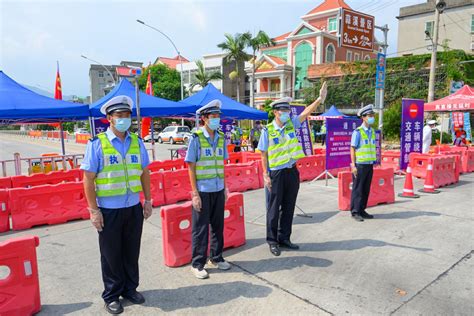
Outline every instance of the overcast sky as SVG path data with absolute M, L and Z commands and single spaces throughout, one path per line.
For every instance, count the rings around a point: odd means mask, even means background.
M 170 43 L 158 33 L 137 23 L 135 19 L 140 19 L 168 34 L 174 41 L 183 56 L 191 60 L 199 59 L 203 54 L 220 52 L 216 45 L 224 40 L 224 33 L 232 33 L 263 30 L 273 37 L 295 29 L 301 21 L 300 17 L 321 3 L 322 0 L 196 0 L 109 1 L 105 0 L 97 1 L 74 0 L 46 1 L 0 0 L 0 69 L 18 82 L 53 92 L 57 60 L 59 60 L 63 94 L 68 95 L 88 96 L 90 92 L 88 72 L 90 63 L 79 56 L 83 54 L 104 64 L 117 64 L 123 60 L 143 62 L 147 64 L 154 61 L 157 56 L 175 56 L 176 54 Z M 396 18 L 401 6 L 426 2 L 426 0 L 345 0 L 353 9 L 374 15 L 377 25 L 388 24 L 390 28 L 389 35 L 389 54 L 396 54 L 396 48 L 398 24 Z M 377 38 L 382 39 L 381 33 L 376 33 Z

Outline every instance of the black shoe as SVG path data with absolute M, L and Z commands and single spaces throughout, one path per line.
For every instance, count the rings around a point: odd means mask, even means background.
M 362 222 L 364 221 L 363 217 L 358 213 L 352 213 L 352 217 L 355 221 Z
M 119 300 L 117 300 L 109 303 L 105 303 L 105 305 L 104 307 L 107 312 L 111 314 L 119 314 L 123 313 L 124 310 L 122 305 Z
M 280 256 L 281 252 L 278 245 L 276 244 L 271 244 L 270 246 L 269 244 L 270 252 L 275 256 Z
M 134 304 L 142 304 L 146 301 L 145 300 L 144 296 L 140 293 L 136 291 L 135 291 L 130 294 L 122 295 L 123 297 L 129 301 Z
M 369 214 L 364 210 L 360 212 L 362 218 L 367 219 L 373 219 L 374 217 L 373 215 Z
M 286 248 L 294 250 L 298 250 L 299 248 L 299 246 L 293 243 L 289 240 L 285 240 L 287 241 L 282 241 L 278 244 L 281 246 L 279 247 Z

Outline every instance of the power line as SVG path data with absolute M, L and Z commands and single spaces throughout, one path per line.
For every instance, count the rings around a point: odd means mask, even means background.
M 449 15 L 445 14 L 456 26 L 458 26 L 459 29 L 466 33 L 470 35 L 470 32 L 467 31 L 460 26 L 457 22 L 452 19 Z

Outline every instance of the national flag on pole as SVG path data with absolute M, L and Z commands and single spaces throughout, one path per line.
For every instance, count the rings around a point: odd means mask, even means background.
M 149 117 L 144 117 L 142 118 L 141 131 L 141 136 L 142 138 L 146 136 L 150 133 L 151 122 L 151 118 Z M 153 88 L 151 80 L 151 74 L 149 71 L 148 74 L 146 86 L 146 91 L 145 89 L 146 94 L 154 96 L 153 95 Z
M 62 93 L 61 82 L 59 70 L 59 63 L 57 63 L 57 70 L 55 86 L 55 99 L 63 100 L 62 99 Z

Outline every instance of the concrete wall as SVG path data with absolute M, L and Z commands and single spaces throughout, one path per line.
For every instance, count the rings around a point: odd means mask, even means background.
M 474 41 L 474 33 L 471 34 L 471 20 L 474 13 L 474 4 L 452 8 L 448 7 L 440 17 L 439 38 L 438 43 L 442 45 L 445 39 L 449 39 L 448 46 L 452 49 L 461 49 L 467 52 L 472 53 L 471 45 Z M 398 45 L 397 49 L 399 57 L 406 54 L 422 54 L 431 52 L 431 40 L 425 38 L 425 23 L 429 21 L 434 21 L 434 9 L 432 12 L 419 14 L 403 17 L 399 17 L 398 40 Z M 437 48 L 442 51 L 442 46 Z

